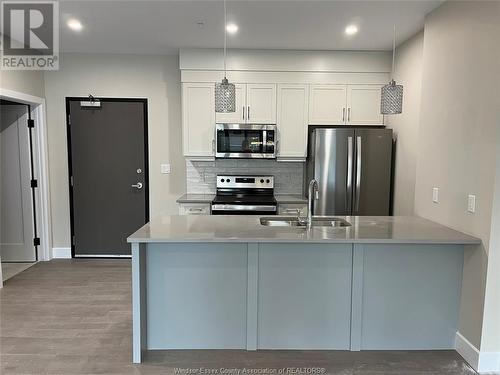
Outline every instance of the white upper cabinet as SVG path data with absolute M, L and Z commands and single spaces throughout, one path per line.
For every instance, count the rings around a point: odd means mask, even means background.
M 234 113 L 216 113 L 216 123 L 242 123 L 265 124 L 276 124 L 276 84 L 236 84 L 235 90 L 236 102 Z
M 347 88 L 347 106 L 348 110 L 346 123 L 349 125 L 383 125 L 384 118 L 380 111 L 381 89 L 381 85 L 349 85 Z
M 235 112 L 229 113 L 216 113 L 216 123 L 246 123 L 246 110 L 247 112 L 246 103 L 246 84 L 235 84 L 235 95 L 236 99 L 235 108 Z
M 345 124 L 346 114 L 346 105 L 347 89 L 346 85 L 326 85 L 316 84 L 310 86 L 309 119 L 309 125 L 341 125 Z
M 276 124 L 276 114 L 277 110 L 276 105 L 277 101 L 276 92 L 276 84 L 247 84 L 247 102 L 246 123 L 264 124 Z
M 383 117 L 380 113 L 380 85 L 329 85 L 313 84 L 310 89 L 309 121 L 309 125 L 383 125 Z
M 308 85 L 302 84 L 279 84 L 277 98 L 277 109 L 278 147 L 278 158 L 303 161 L 306 157 L 307 141 L 308 113 L 309 93 L 309 89 Z
M 182 86 L 182 112 L 183 134 L 183 148 L 184 156 L 192 158 L 199 158 L 201 159 L 214 157 L 215 112 L 215 88 L 214 83 L 184 83 Z

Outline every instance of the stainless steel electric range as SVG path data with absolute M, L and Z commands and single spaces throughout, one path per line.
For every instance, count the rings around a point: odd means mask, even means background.
M 212 215 L 275 215 L 277 211 L 277 202 L 274 196 L 274 177 L 269 175 L 265 176 L 233 175 L 217 175 L 217 194 L 212 202 L 211 211 Z

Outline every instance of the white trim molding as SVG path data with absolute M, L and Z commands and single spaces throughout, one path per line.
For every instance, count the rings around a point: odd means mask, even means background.
M 2 88 L 0 88 L 0 98 L 22 103 L 30 105 L 31 112 L 31 116 L 35 123 L 33 143 L 34 149 L 34 176 L 38 181 L 38 188 L 35 195 L 36 211 L 37 234 L 40 239 L 40 246 L 38 246 L 37 257 L 39 261 L 47 261 L 51 259 L 52 236 L 52 226 L 50 208 L 49 175 L 48 152 L 47 121 L 46 120 L 45 99 L 20 92 Z
M 456 334 L 455 349 L 469 364 L 474 370 L 481 374 L 500 374 L 500 352 L 482 352 L 479 350 L 462 335 L 458 331 Z
M 71 252 L 71 248 L 69 247 L 56 247 L 52 248 L 52 259 L 71 259 L 72 257 Z

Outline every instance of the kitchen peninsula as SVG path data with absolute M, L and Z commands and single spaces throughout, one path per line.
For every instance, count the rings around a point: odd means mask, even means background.
M 281 349 L 376 350 L 453 349 L 458 324 L 464 249 L 465 245 L 479 245 L 479 239 L 418 217 L 342 217 L 350 226 L 314 226 L 309 230 L 304 227 L 263 225 L 259 216 L 159 216 L 127 238 L 132 247 L 133 307 L 133 362 L 140 363 L 145 350 L 178 349 Z

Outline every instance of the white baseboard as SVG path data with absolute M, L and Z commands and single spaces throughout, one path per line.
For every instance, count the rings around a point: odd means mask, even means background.
M 500 352 L 481 352 L 463 336 L 458 331 L 456 334 L 455 347 L 456 351 L 465 359 L 474 370 L 481 374 L 500 374 Z
M 480 352 L 479 361 L 479 366 L 477 371 L 481 374 L 500 374 L 500 352 Z
M 52 248 L 52 259 L 70 259 L 72 258 L 71 253 L 71 248 L 64 247 L 60 247 L 56 248 Z
M 457 331 L 455 342 L 455 348 L 458 353 L 466 360 L 473 369 L 477 371 L 479 363 L 479 355 L 480 353 L 478 349 L 472 344 L 463 336 Z

